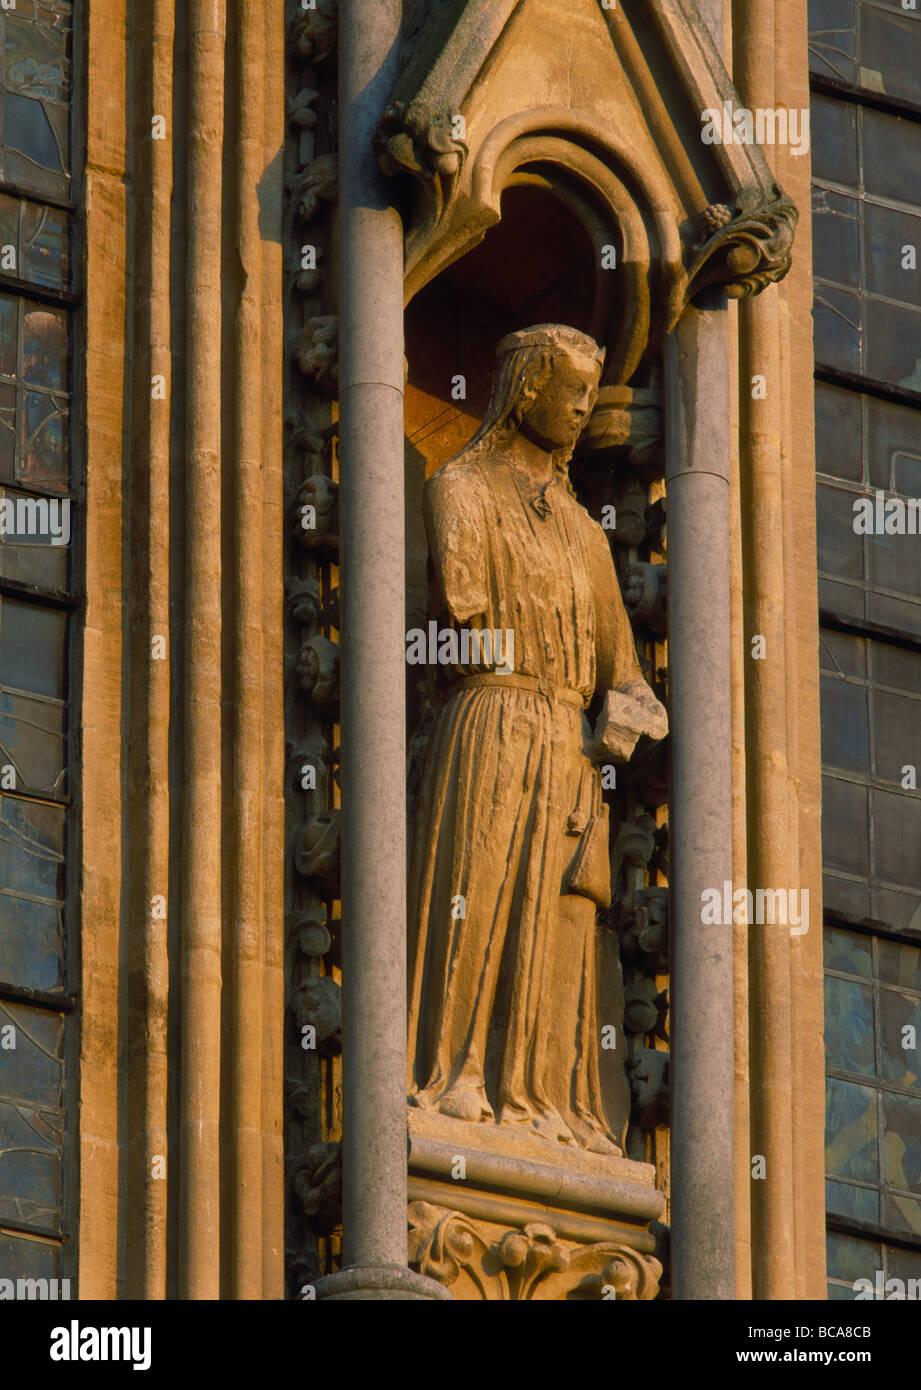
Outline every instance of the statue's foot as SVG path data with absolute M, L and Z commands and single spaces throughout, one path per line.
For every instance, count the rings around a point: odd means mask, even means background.
M 614 1156 L 623 1156 L 623 1151 L 613 1139 L 609 1137 L 595 1118 L 585 1114 L 580 1114 L 572 1120 L 571 1128 L 579 1145 L 587 1151 Z
M 437 1105 L 438 1112 L 448 1116 L 470 1122 L 493 1121 L 495 1116 L 486 1096 L 484 1087 L 453 1087 L 444 1094 Z
M 536 1115 L 532 1121 L 532 1128 L 540 1137 L 564 1144 L 575 1144 L 576 1140 L 572 1132 L 556 1111 Z
M 574 1144 L 576 1139 L 557 1111 L 549 1107 L 538 1111 L 526 1108 L 522 1105 L 506 1102 L 501 1109 L 499 1124 L 504 1125 L 512 1124 L 525 1125 L 541 1137 L 559 1143 Z

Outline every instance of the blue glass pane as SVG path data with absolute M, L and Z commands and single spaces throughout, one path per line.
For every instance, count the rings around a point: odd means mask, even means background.
M 828 1067 L 873 1077 L 876 1071 L 873 1002 L 872 985 L 864 985 L 830 976 L 825 977 L 825 1044 Z
M 861 1187 L 837 1181 L 826 1180 L 826 1210 L 830 1213 L 851 1220 L 872 1224 L 880 1224 L 880 1194 L 877 1188 Z
M 858 186 L 857 167 L 857 132 L 856 109 L 852 104 L 813 94 L 811 109 L 812 172 L 816 179 L 849 186 L 854 188 Z
M 0 1278 L 7 1278 L 16 1281 L 22 1279 L 59 1279 L 61 1271 L 61 1247 L 59 1243 L 48 1240 L 34 1239 L 0 1230 Z M 26 1289 L 24 1296 L 29 1296 Z
M 826 1171 L 828 1175 L 855 1179 L 870 1183 L 877 1183 L 879 1178 L 878 1128 L 876 1091 L 870 1088 L 834 1078 L 826 1078 Z
M 869 771 L 869 736 L 866 688 L 833 677 L 822 677 L 821 685 L 822 763 L 827 766 L 861 773 L 866 776 Z
M 881 8 L 875 3 L 862 3 L 860 7 L 860 84 L 898 99 L 921 103 L 921 11 L 910 14 L 894 0 L 890 0 L 889 8 Z
M 827 969 L 870 978 L 872 974 L 872 961 L 871 938 L 839 928 L 825 926 L 824 931 L 824 964 Z
M 6 912 L 4 895 L 37 899 L 63 907 L 64 874 L 64 813 L 62 808 L 5 795 L 0 798 L 0 917 Z
M 822 832 L 824 865 L 826 869 L 836 869 L 855 875 L 867 875 L 869 867 L 868 801 L 866 788 L 828 776 L 823 781 Z
M 921 1098 L 912 1098 L 883 1092 L 884 1137 L 886 1181 L 889 1186 L 910 1193 L 921 1193 Z
M 857 46 L 855 0 L 809 0 L 808 9 L 809 43 L 809 69 L 818 74 L 848 82 L 855 81 Z
M 3 915 L 3 928 L 0 932 L 0 981 L 27 988 L 48 991 L 62 990 L 64 985 L 63 960 L 64 941 L 63 912 L 56 904 L 3 894 L 0 898 L 0 909 Z
M 829 1232 L 827 1239 L 827 1271 L 830 1278 L 842 1279 L 850 1282 L 863 1277 L 874 1279 L 876 1271 L 882 1268 L 881 1249 L 879 1245 L 850 1236 Z
M 880 1019 L 880 1075 L 886 1081 L 921 1092 L 921 997 L 884 988 L 879 991 Z

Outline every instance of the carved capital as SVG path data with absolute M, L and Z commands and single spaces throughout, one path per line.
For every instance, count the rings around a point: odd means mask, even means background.
M 791 267 L 791 249 L 799 212 L 794 204 L 776 184 L 773 198 L 766 199 L 759 188 L 743 188 L 736 198 L 734 215 L 721 204 L 707 209 L 702 215 L 704 238 L 695 248 L 696 255 L 690 269 L 688 297 L 693 298 L 710 285 L 721 284 L 730 298 L 743 298 L 759 293 L 768 285 L 782 279 Z
M 615 1299 L 626 1301 L 646 1301 L 656 1298 L 662 1266 L 655 1258 L 608 1240 L 581 1246 L 560 1240 L 551 1225 L 536 1221 L 506 1231 L 433 1204 L 419 1200 L 410 1204 L 409 1260 L 424 1274 L 452 1288 L 458 1299 L 491 1301 L 555 1301 Z

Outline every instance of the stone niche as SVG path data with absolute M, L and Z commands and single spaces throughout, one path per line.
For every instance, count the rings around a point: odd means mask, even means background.
M 571 459 L 569 477 L 579 503 L 603 526 L 606 508 L 617 521 L 607 537 L 645 681 L 666 705 L 664 424 L 661 369 L 664 340 L 689 304 L 705 305 L 716 291 L 743 298 L 786 274 L 796 215 L 756 147 L 709 148 L 701 143 L 697 112 L 736 96 L 693 0 L 627 0 L 608 11 L 592 0 L 497 0 L 490 6 L 449 0 L 436 6 L 408 4 L 403 70 L 375 138 L 380 166 L 400 183 L 406 222 L 406 630 L 425 626 L 431 602 L 422 496 L 427 481 L 472 438 L 486 413 L 497 340 L 534 324 L 563 324 L 594 339 L 606 353 L 595 408 Z M 524 1127 L 409 1106 L 410 1262 L 463 1300 L 654 1299 L 665 1290 L 668 1146 L 667 744 L 660 733 L 641 740 L 610 793 L 612 906 L 599 910 L 595 944 L 598 1027 L 612 1026 L 616 1044 L 599 1056 L 607 1133 L 615 1142 L 607 1154 L 545 1137 Z M 443 689 L 431 667 L 408 666 L 410 814 Z

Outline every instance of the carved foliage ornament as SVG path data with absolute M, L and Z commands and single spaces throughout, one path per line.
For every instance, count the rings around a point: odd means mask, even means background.
M 773 198 L 766 201 L 758 188 L 742 189 L 736 200 L 734 217 L 721 205 L 707 209 L 702 217 L 705 239 L 695 247 L 696 255 L 689 272 L 689 297 L 694 297 L 709 285 L 720 283 L 730 298 L 744 298 L 758 293 L 771 283 L 781 280 L 791 268 L 791 251 L 798 214 L 794 204 L 776 184 Z
M 568 1246 L 559 1240 L 550 1224 L 532 1222 L 519 1229 L 508 1229 L 496 1239 L 480 1224 L 454 1211 L 419 1200 L 410 1204 L 409 1260 L 421 1273 L 457 1290 L 457 1296 L 488 1301 L 552 1301 L 618 1299 L 622 1301 L 650 1301 L 657 1296 L 662 1267 L 656 1259 L 614 1242 L 600 1242 L 584 1246 Z

